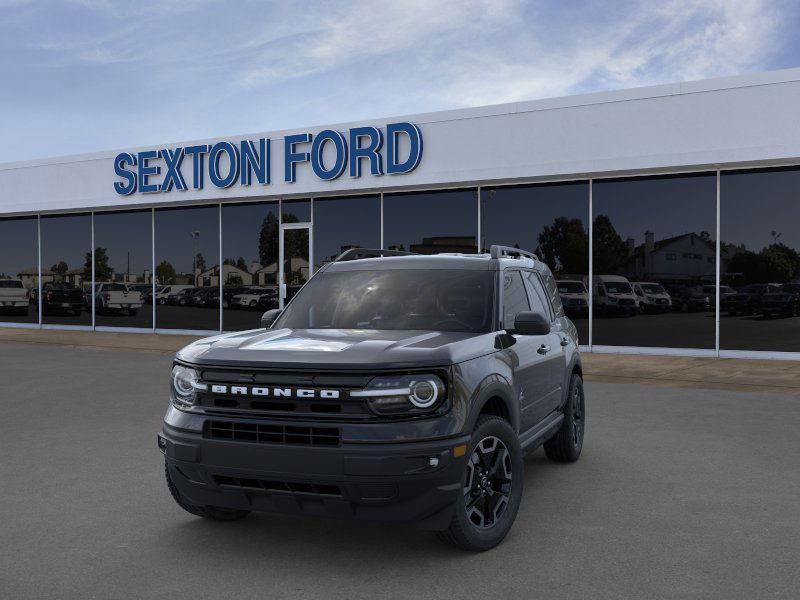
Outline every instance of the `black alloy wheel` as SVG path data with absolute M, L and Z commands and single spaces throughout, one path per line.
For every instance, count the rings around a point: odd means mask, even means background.
M 468 463 L 463 493 L 467 517 L 477 528 L 491 528 L 509 505 L 513 474 L 511 457 L 507 447 L 500 438 L 489 436 L 482 439 L 475 447 Z

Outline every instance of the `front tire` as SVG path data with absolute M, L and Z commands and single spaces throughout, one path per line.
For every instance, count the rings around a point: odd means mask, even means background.
M 560 427 L 556 434 L 543 445 L 546 456 L 551 460 L 557 462 L 576 462 L 580 456 L 584 437 L 585 421 L 585 402 L 582 377 L 575 372 L 571 377 L 568 398 L 563 410 L 564 418 Z
M 502 542 L 514 523 L 520 505 L 523 489 L 523 456 L 516 433 L 507 421 L 495 416 L 480 416 L 469 445 L 469 456 L 462 482 L 462 493 L 456 502 L 451 523 L 448 529 L 437 534 L 442 541 L 462 549 L 475 552 L 489 550 Z
M 245 517 L 251 512 L 248 510 L 227 509 L 219 507 L 207 506 L 200 506 L 189 503 L 181 496 L 177 488 L 172 481 L 167 464 L 165 462 L 165 476 L 168 488 L 173 498 L 178 505 L 186 511 L 194 515 L 213 520 L 222 521 L 235 521 Z

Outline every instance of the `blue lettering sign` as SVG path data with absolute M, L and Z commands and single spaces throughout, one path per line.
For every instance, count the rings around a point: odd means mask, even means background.
M 113 184 L 115 192 L 121 196 L 136 193 L 166 193 L 175 190 L 188 191 L 188 164 L 184 172 L 184 159 L 191 157 L 192 190 L 204 189 L 206 173 L 211 183 L 218 188 L 228 188 L 237 183 L 243 186 L 250 186 L 254 180 L 263 185 L 269 185 L 271 164 L 270 139 L 263 138 L 256 140 L 242 140 L 237 143 L 226 141 L 182 147 L 140 151 L 136 154 L 125 152 L 118 154 L 113 161 L 115 174 L 118 178 Z M 310 163 L 311 170 L 318 179 L 328 182 L 337 179 L 348 169 L 351 177 L 358 178 L 362 176 L 364 165 L 367 161 L 370 175 L 399 174 L 411 172 L 419 165 L 423 151 L 422 133 L 417 125 L 406 122 L 387 124 L 385 131 L 375 126 L 355 127 L 345 132 L 327 129 L 316 134 L 304 133 L 284 136 L 284 181 L 294 183 L 297 178 L 297 166 L 302 163 Z M 159 182 L 153 180 L 163 172 L 163 179 Z

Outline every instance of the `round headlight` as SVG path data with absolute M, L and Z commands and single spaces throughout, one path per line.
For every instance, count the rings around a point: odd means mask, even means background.
M 435 382 L 428 380 L 411 382 L 409 398 L 412 404 L 419 408 L 426 408 L 431 406 L 438 400 L 438 389 Z
M 207 387 L 200 382 L 199 374 L 193 369 L 179 365 L 175 365 L 172 371 L 172 382 L 173 398 L 183 405 L 192 405 L 195 403 L 197 390 L 201 390 Z

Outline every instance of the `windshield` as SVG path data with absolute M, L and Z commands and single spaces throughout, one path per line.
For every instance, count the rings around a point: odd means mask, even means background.
M 665 294 L 666 292 L 663 287 L 659 284 L 651 284 L 645 283 L 647 284 L 641 284 L 641 287 L 644 292 L 650 294 Z
M 103 290 L 106 291 L 128 291 L 127 287 L 125 285 L 121 284 L 103 284 Z
M 563 281 L 558 281 L 557 285 L 559 293 L 566 294 L 570 294 L 585 293 L 586 291 L 585 287 L 581 282 Z
M 18 280 L 0 280 L 0 288 L 23 288 L 22 282 Z
M 631 294 L 631 287 L 629 283 L 623 282 L 609 282 L 605 284 L 607 292 L 611 294 Z
M 416 330 L 490 332 L 493 322 L 494 272 L 465 270 L 378 270 L 361 271 L 324 272 L 314 276 L 287 307 L 273 328 L 320 329 Z

